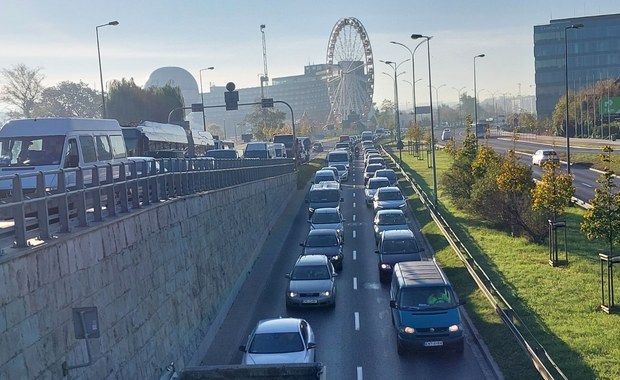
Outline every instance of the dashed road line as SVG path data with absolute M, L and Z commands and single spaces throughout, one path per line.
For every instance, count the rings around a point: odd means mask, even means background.
M 354 314 L 354 318 L 355 330 L 358 331 L 360 330 L 360 323 L 359 316 L 359 312 L 355 312 Z
M 356 230 L 353 230 L 352 234 L 353 238 L 356 238 Z
M 355 277 L 353 277 L 353 289 L 356 290 L 357 290 L 357 278 Z
M 356 217 L 355 213 L 352 217 L 352 221 L 355 222 L 356 218 Z
M 357 207 L 356 206 L 356 204 L 354 201 L 353 203 L 353 208 Z
M 353 260 L 356 260 L 356 250 L 353 250 L 352 252 Z
M 357 380 L 363 380 L 363 373 L 362 368 L 363 367 L 359 366 L 357 368 Z
M 582 185 L 586 186 L 586 187 L 590 188 L 594 187 L 591 185 L 586 183 L 582 183 Z

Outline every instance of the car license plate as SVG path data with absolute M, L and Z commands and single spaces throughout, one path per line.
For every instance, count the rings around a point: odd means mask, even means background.
M 443 346 L 443 341 L 426 341 L 425 343 L 424 341 L 424 346 L 427 347 Z
M 303 303 L 306 304 L 315 304 L 319 301 L 312 299 L 308 300 L 303 300 Z

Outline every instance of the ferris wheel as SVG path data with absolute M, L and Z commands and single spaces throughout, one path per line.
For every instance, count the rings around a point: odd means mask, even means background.
M 374 64 L 370 42 L 364 26 L 358 19 L 350 17 L 340 19 L 336 24 L 330 34 L 327 51 L 327 63 L 328 69 L 327 80 L 329 99 L 331 108 L 328 120 L 328 124 L 338 123 L 349 118 L 352 113 L 356 113 L 361 119 L 367 118 L 372 107 L 372 100 L 374 89 Z

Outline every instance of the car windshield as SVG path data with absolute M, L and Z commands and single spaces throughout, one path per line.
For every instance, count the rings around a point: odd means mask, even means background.
M 396 191 L 390 191 L 386 192 L 379 192 L 378 194 L 378 198 L 380 201 L 393 200 L 402 200 L 403 198 L 400 192 Z
M 248 351 L 254 354 L 274 354 L 304 351 L 304 346 L 300 334 L 297 332 L 283 332 L 281 333 L 272 333 L 256 334 L 253 339 Z
M 544 150 L 543 155 L 548 156 L 555 156 L 558 154 L 554 151 L 545 151 Z
M 416 309 L 426 309 L 449 308 L 457 306 L 452 290 L 448 287 L 444 286 L 435 286 L 431 287 L 419 287 L 403 288 L 400 295 L 399 307 L 405 309 L 409 308 Z
M 312 217 L 312 223 L 315 224 L 336 223 L 340 223 L 341 219 L 339 215 L 336 213 L 317 213 L 315 212 Z
M 418 252 L 419 250 L 416 240 L 408 238 L 410 239 L 387 239 L 383 240 L 382 251 L 383 254 L 400 254 Z
M 390 185 L 389 180 L 385 179 L 386 180 L 377 180 L 379 181 L 373 180 L 369 181 L 368 185 L 368 189 L 377 189 L 382 187 L 386 187 Z
M 366 168 L 366 172 L 369 173 L 373 173 L 382 168 L 382 165 L 378 164 L 371 164 Z
M 338 246 L 338 240 L 334 234 L 324 234 L 320 235 L 312 234 L 314 235 L 309 235 L 306 241 L 305 245 L 309 247 L 323 247 Z
M 62 153 L 65 136 L 53 136 L 33 137 L 22 137 L 0 138 L 0 166 L 30 166 L 53 165 L 59 165 L 62 158 Z
M 330 279 L 330 274 L 327 266 L 323 265 L 300 265 L 295 267 L 291 276 L 291 280 L 323 280 Z
M 378 216 L 378 220 L 377 224 L 380 225 L 403 225 L 407 223 L 404 214 L 398 213 L 399 214 L 395 214 L 389 213 L 391 214 L 382 214 Z

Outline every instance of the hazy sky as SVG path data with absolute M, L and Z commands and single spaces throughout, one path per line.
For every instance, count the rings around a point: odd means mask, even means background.
M 39 67 L 45 76 L 45 85 L 52 86 L 64 80 L 81 81 L 96 89 L 100 89 L 95 27 L 116 19 L 120 24 L 99 29 L 104 81 L 132 77 L 138 85 L 143 85 L 153 70 L 165 66 L 177 66 L 186 69 L 198 80 L 200 68 L 215 66 L 215 71 L 203 71 L 203 88 L 210 82 L 221 86 L 232 80 L 239 87 L 259 86 L 259 75 L 263 70 L 262 44 L 259 24 L 265 24 L 269 77 L 303 74 L 303 65 L 325 63 L 328 39 L 334 25 L 342 17 L 356 17 L 362 22 L 370 38 L 376 69 L 374 102 L 393 98 L 393 82 L 381 72 L 391 70 L 378 60 L 403 61 L 411 56 L 404 48 L 388 43 L 393 39 L 413 48 L 418 42 L 410 39 L 412 32 L 431 36 L 432 83 L 436 87 L 446 84 L 439 91 L 440 102 L 457 102 L 457 89 L 463 88 L 473 96 L 473 56 L 484 53 L 486 57 L 476 60 L 478 89 L 482 98 L 491 97 L 490 92 L 518 94 L 527 95 L 534 95 L 533 25 L 547 24 L 550 19 L 620 13 L 620 2 L 616 0 L 383 0 L 331 1 L 261 0 L 214 1 L 208 0 L 0 0 L 0 69 L 23 63 L 32 68 Z M 417 87 L 417 103 L 428 104 L 428 78 L 426 49 L 423 45 L 415 55 Z M 410 106 L 411 86 L 400 81 L 400 104 Z M 400 69 L 407 72 L 399 78 L 411 80 L 411 65 L 405 62 Z

